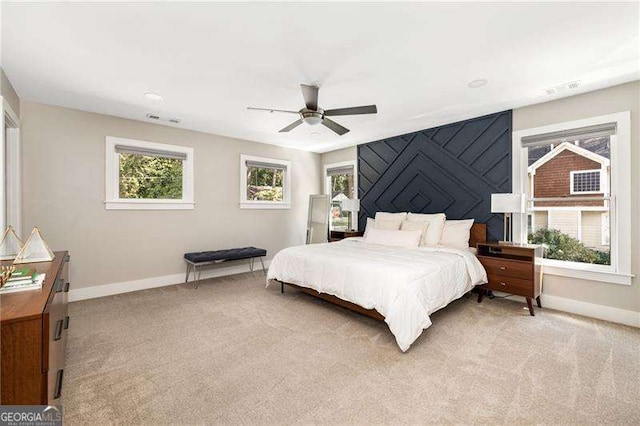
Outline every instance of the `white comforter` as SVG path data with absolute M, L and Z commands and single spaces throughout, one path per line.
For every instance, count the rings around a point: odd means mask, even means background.
M 319 292 L 330 294 L 368 309 L 374 309 L 383 315 L 401 350 L 406 351 L 422 332 L 432 324 L 429 315 L 461 296 L 476 285 L 487 281 L 486 272 L 475 256 L 470 251 L 441 247 L 423 247 L 412 249 L 368 244 L 359 239 L 352 238 L 333 243 L 305 245 L 286 248 L 275 255 L 268 269 L 267 287 L 273 279 L 313 289 Z

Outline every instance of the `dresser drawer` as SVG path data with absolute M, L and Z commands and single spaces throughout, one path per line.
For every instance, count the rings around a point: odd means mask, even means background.
M 488 289 L 498 291 L 529 297 L 534 297 L 533 281 L 518 278 L 501 276 L 501 275 L 488 274 Z
M 529 280 L 533 278 L 533 263 L 520 261 L 486 257 L 480 257 L 480 261 L 489 275 L 496 275 Z

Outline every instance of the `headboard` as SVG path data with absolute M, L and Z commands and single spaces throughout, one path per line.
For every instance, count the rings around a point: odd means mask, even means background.
M 374 217 L 376 212 L 409 212 L 430 214 L 444 212 L 450 220 L 474 219 L 478 222 L 487 224 L 488 240 L 498 240 L 503 238 L 503 215 L 491 213 L 491 193 L 512 193 L 512 111 L 498 113 L 359 145 L 357 149 L 358 167 L 358 197 L 360 201 L 359 228 L 364 229 L 367 217 Z
M 483 243 L 487 241 L 487 227 L 486 223 L 474 223 L 470 229 L 470 233 L 469 246 L 475 248 L 478 243 Z

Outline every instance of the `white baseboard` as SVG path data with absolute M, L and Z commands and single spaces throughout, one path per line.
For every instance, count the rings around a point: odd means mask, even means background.
M 69 290 L 69 301 L 71 302 L 113 295 L 154 288 L 184 283 L 186 272 L 175 274 L 153 277 L 130 281 L 107 284 Z M 232 266 L 208 268 L 202 270 L 201 279 L 205 279 L 242 273 L 249 272 L 250 268 L 248 264 L 237 264 Z M 260 263 L 256 262 L 254 266 L 254 271 L 262 271 Z M 264 260 L 265 269 L 269 267 L 270 260 Z M 190 276 L 190 282 L 194 279 L 193 272 Z
M 601 305 L 570 299 L 550 295 L 542 294 L 541 299 L 543 308 L 547 308 L 612 322 L 636 327 L 640 327 L 640 312 L 627 310 Z M 525 298 L 517 296 L 512 296 L 508 299 L 515 300 L 519 300 L 526 304 Z M 498 295 L 507 295 L 503 293 L 495 292 Z M 538 307 L 534 305 L 534 310 Z

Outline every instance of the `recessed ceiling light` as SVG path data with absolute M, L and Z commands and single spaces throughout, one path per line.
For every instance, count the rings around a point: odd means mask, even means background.
M 489 82 L 485 79 L 476 79 L 478 80 L 474 80 L 468 83 L 468 87 L 473 88 L 478 88 L 486 85 Z
M 310 134 L 313 136 L 318 136 L 321 134 L 318 132 L 311 132 Z
M 164 98 L 160 95 L 155 93 L 149 92 L 145 92 L 144 95 L 145 98 L 150 100 L 157 101 L 162 101 L 163 99 Z

